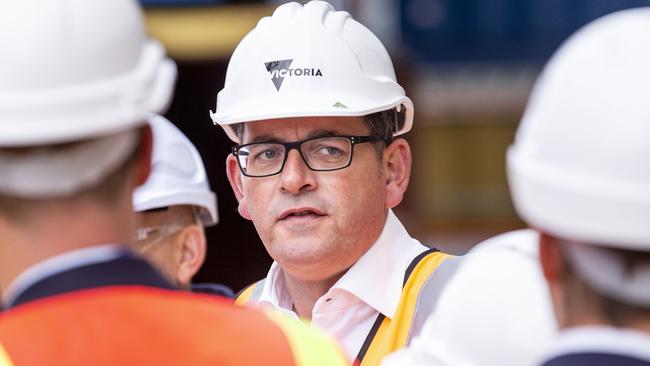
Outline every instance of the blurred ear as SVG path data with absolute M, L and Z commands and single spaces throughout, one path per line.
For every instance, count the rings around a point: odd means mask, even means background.
M 140 129 L 140 139 L 138 147 L 138 156 L 135 165 L 135 181 L 137 187 L 145 183 L 151 172 L 151 164 L 153 144 L 153 135 L 150 126 L 147 124 Z
M 568 324 L 567 308 L 566 306 L 567 302 L 565 278 L 565 273 L 564 262 L 561 250 L 557 241 L 550 235 L 541 232 L 539 246 L 539 258 L 543 273 L 547 283 L 552 302 L 557 323 L 561 328 Z
M 398 138 L 385 148 L 383 156 L 383 163 L 384 175 L 386 182 L 386 189 L 385 208 L 392 208 L 397 206 L 401 201 L 409 183 L 412 163 L 412 157 L 410 148 L 408 142 L 402 138 Z
M 539 252 L 539 256 L 544 276 L 549 284 L 559 281 L 563 278 L 564 273 L 562 254 L 556 240 L 547 234 L 541 232 L 540 235 Z
M 203 228 L 198 225 L 194 224 L 183 229 L 179 234 L 180 260 L 177 271 L 177 280 L 181 287 L 185 288 L 189 288 L 192 280 L 203 264 L 206 257 L 206 241 Z
M 229 182 L 239 204 L 238 211 L 241 216 L 246 219 L 251 220 L 251 217 L 248 211 L 245 199 L 243 186 L 242 181 L 242 175 L 235 157 L 231 153 L 227 158 L 226 162 L 226 166 L 227 174 Z

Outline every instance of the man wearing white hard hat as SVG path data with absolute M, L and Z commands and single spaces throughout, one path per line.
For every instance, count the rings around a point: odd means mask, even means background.
M 172 123 L 157 114 L 149 119 L 153 134 L 152 171 L 147 181 L 135 190 L 133 197 L 133 204 L 136 215 L 136 232 L 134 242 L 135 250 L 149 260 L 166 278 L 169 282 L 182 289 L 212 293 L 224 296 L 233 297 L 232 291 L 225 286 L 216 284 L 192 284 L 192 279 L 204 263 L 207 249 L 204 228 L 216 225 L 218 221 L 217 202 L 216 194 L 211 190 L 200 154 L 187 137 Z
M 391 60 L 385 48 L 373 33 L 345 12 L 336 10 L 325 1 L 311 1 L 304 5 L 289 2 L 277 8 L 272 16 L 261 19 L 257 25 L 238 45 L 229 63 L 224 88 L 218 93 L 216 110 L 211 117 L 236 144 L 227 160 L 227 173 L 239 205 L 239 214 L 253 222 L 267 251 L 274 260 L 266 278 L 242 291 L 237 302 L 270 306 L 292 317 L 302 317 L 338 338 L 351 358 L 363 365 L 375 365 L 387 353 L 404 346 L 420 328 L 437 294 L 455 260 L 423 245 L 411 237 L 392 211 L 400 202 L 409 182 L 412 158 L 409 144 L 399 136 L 409 131 L 413 122 L 413 104 L 397 81 Z
M 540 260 L 554 302 L 556 318 L 562 331 L 543 361 L 544 366 L 581 365 L 650 365 L 650 107 L 648 101 L 650 77 L 650 8 L 638 8 L 611 14 L 588 24 L 566 41 L 546 66 L 535 86 L 507 160 L 512 197 L 518 212 L 528 224 L 541 232 Z
M 244 365 L 261 364 L 284 365 L 343 365 L 343 355 L 322 335 L 310 328 L 269 315 L 235 306 L 218 298 L 176 291 L 153 267 L 127 249 L 134 231 L 132 195 L 135 188 L 146 181 L 151 168 L 152 133 L 146 122 L 148 115 L 163 110 L 171 98 L 175 77 L 175 67 L 160 45 L 147 37 L 137 3 L 129 0 L 25 0 L 0 3 L 0 113 L 0 285 L 4 310 L 0 324 L 0 365 Z

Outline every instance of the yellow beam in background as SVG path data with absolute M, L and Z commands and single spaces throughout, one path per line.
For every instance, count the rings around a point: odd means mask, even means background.
M 274 8 L 266 5 L 233 5 L 229 6 L 194 7 L 180 8 L 149 8 L 145 9 L 146 22 L 150 36 L 159 40 L 165 45 L 168 55 L 177 60 L 192 61 L 223 59 L 229 59 L 239 41 L 251 30 L 263 16 L 271 15 Z

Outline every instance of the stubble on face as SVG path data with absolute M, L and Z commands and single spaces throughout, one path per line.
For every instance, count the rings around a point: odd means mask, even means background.
M 385 194 L 381 162 L 373 145 L 368 143 L 355 146 L 352 164 L 345 169 L 327 172 L 315 172 L 310 170 L 293 150 L 283 172 L 278 175 L 264 178 L 243 178 L 244 197 L 254 224 L 268 252 L 286 272 L 307 281 L 317 281 L 339 276 L 357 261 L 377 239 L 383 228 L 387 211 L 384 205 Z M 245 139 L 250 140 L 263 135 L 279 141 L 294 141 L 306 139 L 315 131 L 328 131 L 337 135 L 367 135 L 368 131 L 361 118 L 328 117 L 275 120 L 250 123 L 245 127 Z M 297 185 L 303 188 L 291 190 L 286 187 Z

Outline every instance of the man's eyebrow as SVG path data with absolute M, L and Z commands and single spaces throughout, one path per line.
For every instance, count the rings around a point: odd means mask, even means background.
M 307 134 L 305 139 L 308 139 L 324 137 L 337 136 L 341 135 L 341 133 L 335 130 L 321 129 L 312 131 Z M 248 143 L 271 142 L 279 142 L 277 143 L 287 142 L 286 140 L 278 137 L 271 134 L 265 134 L 254 137 Z
M 281 140 L 274 136 L 269 134 L 263 134 L 265 135 L 260 135 L 255 137 L 248 142 L 249 143 L 268 142 L 281 142 Z
M 318 130 L 314 130 L 307 134 L 307 138 L 309 139 L 313 138 L 326 137 L 336 136 L 341 135 L 341 133 L 337 131 L 331 130 L 322 129 Z

